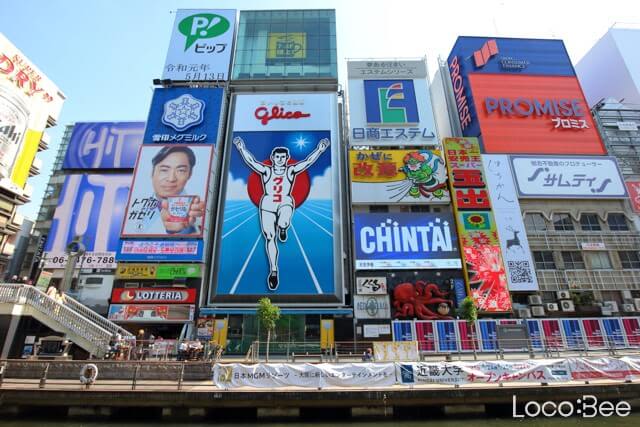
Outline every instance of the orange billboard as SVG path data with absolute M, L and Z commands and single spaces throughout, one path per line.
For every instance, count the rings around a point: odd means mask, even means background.
M 470 73 L 468 77 L 479 125 L 483 152 L 488 153 L 527 154 L 579 154 L 598 155 L 607 154 L 577 79 L 572 76 L 551 76 L 488 74 Z

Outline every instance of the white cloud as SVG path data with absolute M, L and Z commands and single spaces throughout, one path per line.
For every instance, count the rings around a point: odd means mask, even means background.
M 229 200 L 242 201 L 246 201 L 250 200 L 247 190 L 247 184 L 241 179 L 233 179 L 231 176 L 227 183 L 227 190 L 226 199 Z
M 334 197 L 331 192 L 332 186 L 332 170 L 328 166 L 323 175 L 314 177 L 311 183 L 311 187 L 308 199 L 313 200 L 330 200 Z

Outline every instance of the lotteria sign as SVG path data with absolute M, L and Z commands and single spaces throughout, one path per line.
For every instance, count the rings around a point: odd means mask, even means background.
M 454 223 L 452 215 L 448 213 L 429 214 L 417 213 L 356 213 L 354 217 L 355 226 L 356 264 L 356 269 L 362 270 L 388 268 L 408 269 L 423 268 L 461 268 L 461 263 Z
M 111 299 L 112 303 L 174 303 L 178 304 L 195 303 L 196 295 L 196 289 L 167 289 L 145 288 L 130 289 L 124 288 L 117 288 L 113 290 Z

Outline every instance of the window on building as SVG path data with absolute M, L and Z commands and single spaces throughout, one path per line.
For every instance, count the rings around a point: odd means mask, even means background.
M 389 212 L 389 207 L 386 205 L 371 205 L 369 208 L 369 212 L 374 213 L 385 213 Z
M 556 267 L 552 251 L 535 251 L 533 252 L 536 269 L 543 270 L 552 270 L 556 269 Z
M 629 227 L 625 218 L 624 214 L 618 213 L 610 213 L 607 218 L 607 223 L 611 231 L 628 231 Z
M 618 253 L 623 269 L 640 269 L 640 257 L 638 251 L 619 251 Z
M 583 231 L 601 231 L 601 226 L 597 214 L 589 214 L 582 214 L 580 218 L 580 226 Z
M 585 252 L 585 257 L 588 261 L 590 268 L 595 270 L 602 269 L 612 269 L 611 261 L 607 252 L 601 252 L 595 251 L 593 252 Z
M 428 205 L 411 205 L 410 208 L 410 212 L 419 212 L 426 213 L 430 212 L 430 206 Z
M 563 213 L 555 214 L 554 213 L 553 218 L 554 230 L 559 231 L 574 231 L 574 226 L 572 220 L 569 214 Z
M 543 215 L 539 213 L 529 213 L 525 215 L 524 221 L 527 231 L 546 231 L 547 229 L 546 223 L 545 219 Z
M 565 269 L 585 269 L 585 264 L 582 255 L 580 251 L 563 251 L 562 256 Z

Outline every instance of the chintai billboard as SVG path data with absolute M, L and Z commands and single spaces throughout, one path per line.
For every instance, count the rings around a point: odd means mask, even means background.
M 216 236 L 217 246 L 210 302 L 254 302 L 263 294 L 280 303 L 336 303 L 342 301 L 342 243 L 340 227 L 341 210 L 339 192 L 339 162 L 340 142 L 337 127 L 337 102 L 334 94 L 282 93 L 284 94 L 238 95 L 233 99 L 232 132 L 228 137 L 225 149 L 220 220 Z

